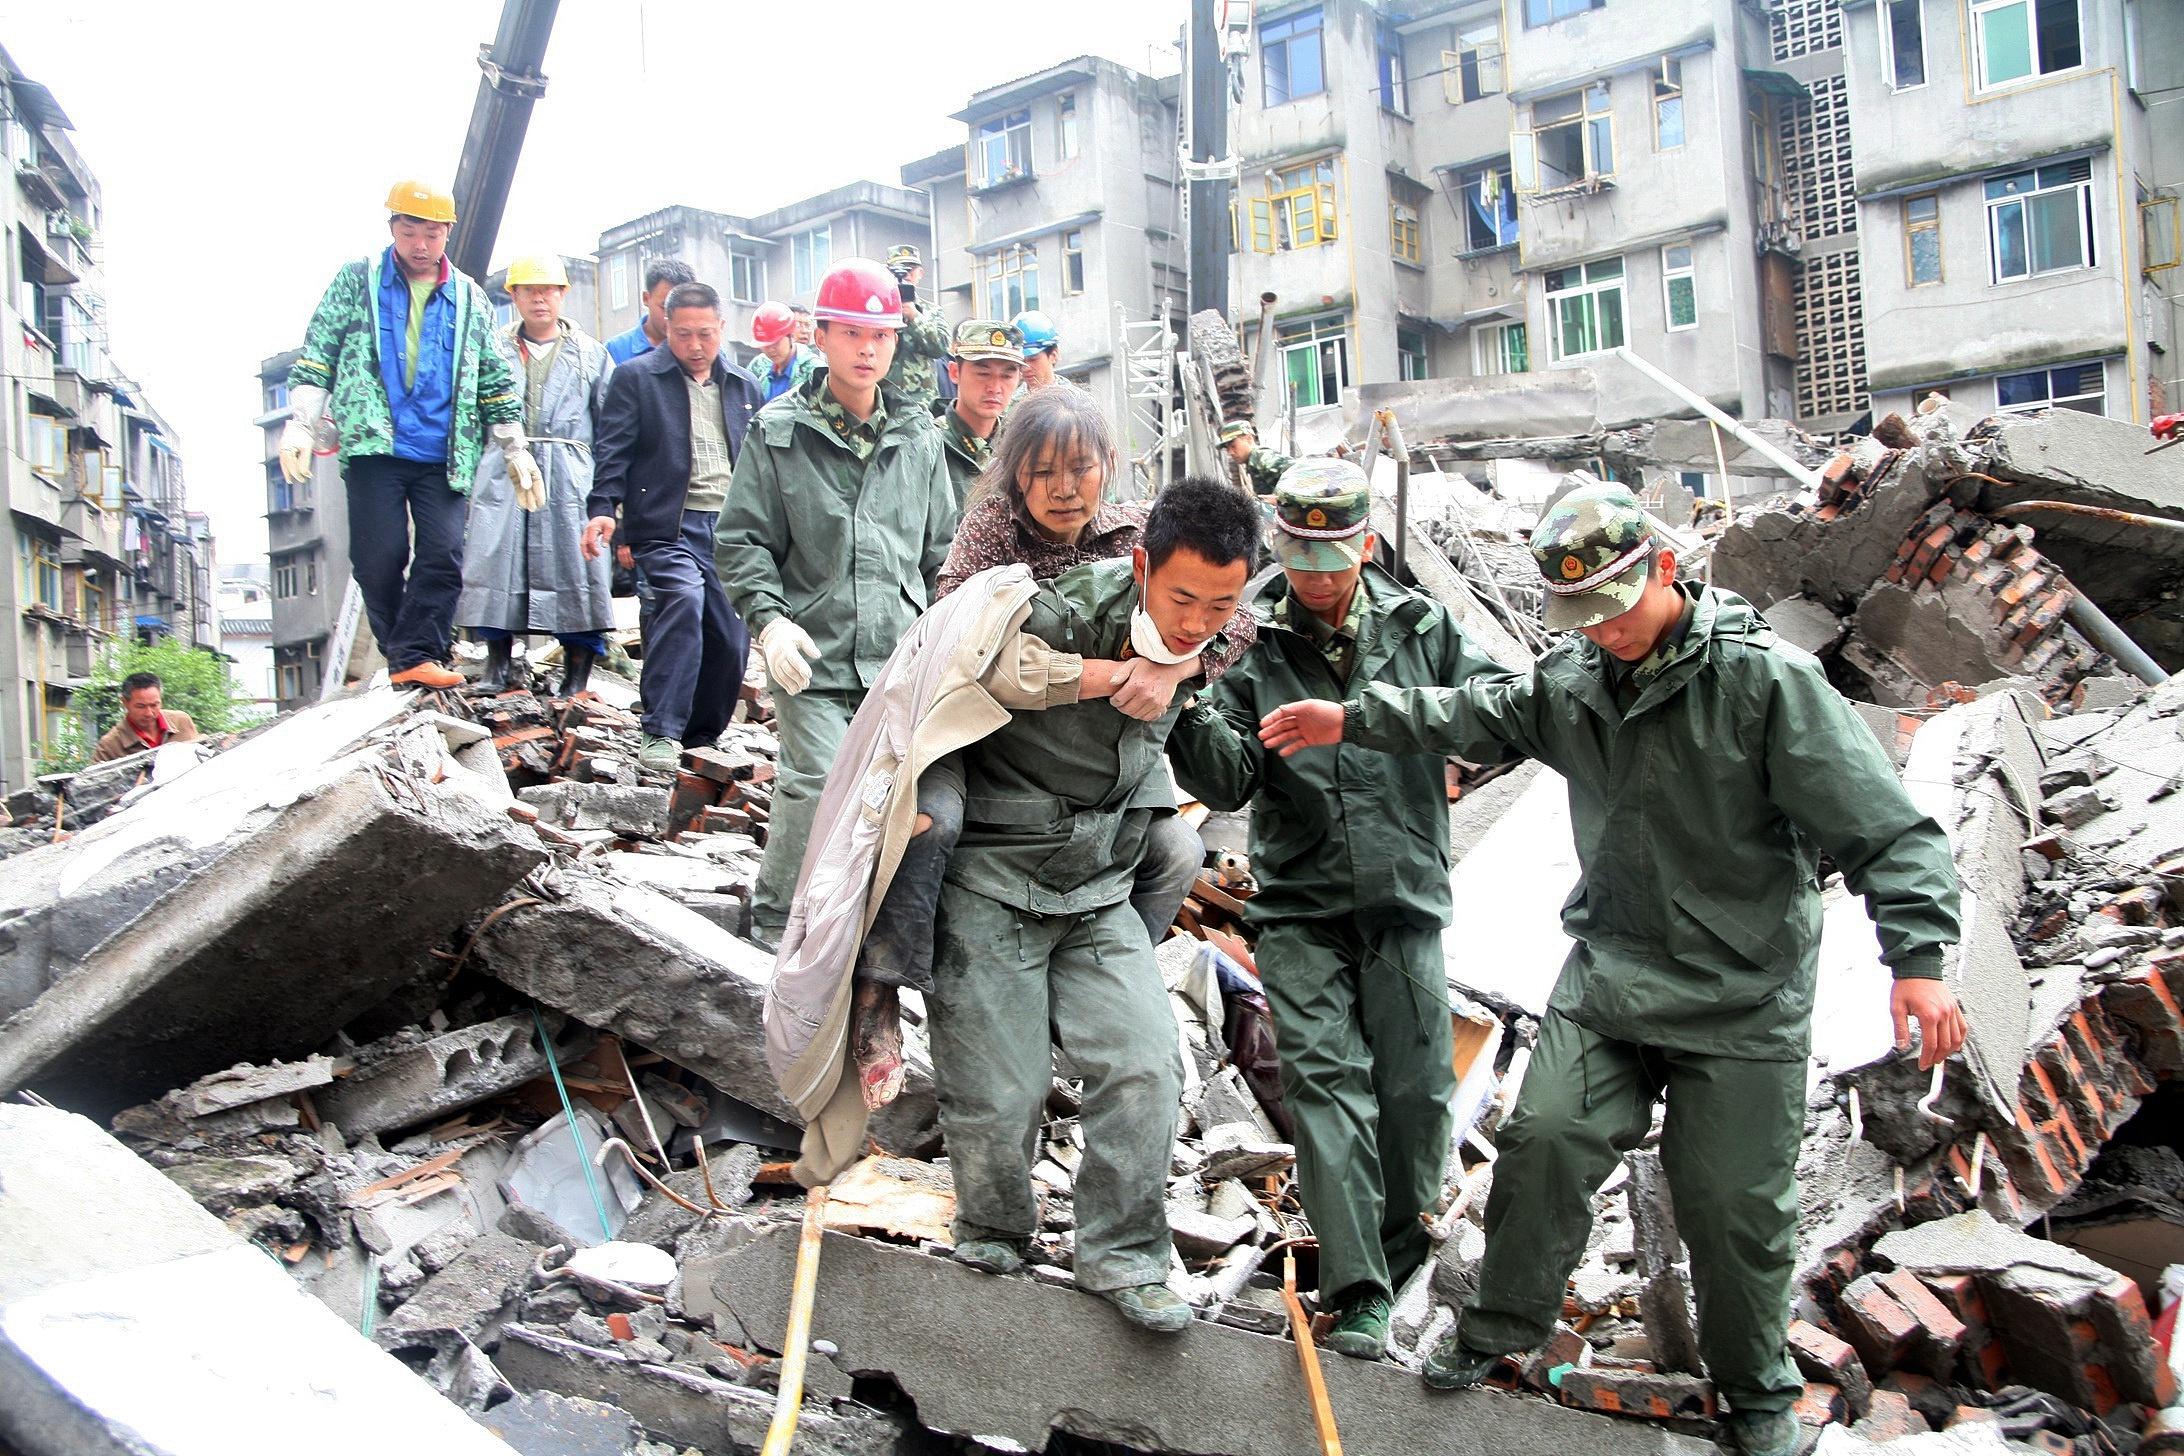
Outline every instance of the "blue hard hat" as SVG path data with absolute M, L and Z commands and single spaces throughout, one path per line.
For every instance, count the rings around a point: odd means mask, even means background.
M 1013 322 L 1022 335 L 1024 351 L 1027 357 L 1047 349 L 1058 348 L 1058 333 L 1051 319 L 1043 312 L 1028 311 L 1018 315 Z

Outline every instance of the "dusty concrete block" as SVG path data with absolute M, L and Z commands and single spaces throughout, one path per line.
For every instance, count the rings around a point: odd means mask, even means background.
M 624 1456 L 634 1451 L 643 1434 L 634 1419 L 621 1409 L 601 1402 L 565 1397 L 550 1391 L 522 1392 L 475 1418 L 481 1426 L 504 1440 L 524 1456 Z
M 512 1456 L 508 1449 L 292 1282 L 277 1264 L 242 1243 L 173 1183 L 84 1119 L 57 1110 L 0 1104 L 0 1317 L 0 1444 L 29 1456 L 129 1456 L 182 1451 L 318 1451 L 427 1450 L 449 1456 Z
M 1567 1371 L 1559 1389 L 1564 1404 L 1583 1410 L 1664 1420 L 1704 1419 L 1715 1415 L 1716 1399 L 1710 1382 L 1697 1375 L 1597 1366 Z
M 1315 1447 L 1310 1411 L 1296 1376 L 1296 1352 L 1288 1342 L 1201 1320 L 1174 1338 L 1139 1332 L 1091 1297 L 1026 1278 L 991 1278 L 944 1259 L 830 1233 L 821 1259 L 815 1336 L 837 1346 L 831 1362 L 848 1371 L 889 1374 L 917 1405 L 921 1425 L 952 1434 L 978 1434 L 1042 1451 L 1055 1429 L 1140 1449 L 1248 1456 L 1289 1456 Z M 1445 1456 L 1527 1456 L 1597 1450 L 1701 1456 L 1712 1448 L 1690 1438 L 1491 1391 L 1438 1394 L 1395 1365 L 1327 1358 L 1322 1365 L 1347 1450 L 1362 1456 L 1432 1450 Z M 714 1251 L 685 1262 L 685 1289 L 703 1281 L 765 1348 L 778 1348 L 785 1328 L 797 1233 L 793 1227 L 725 1230 Z M 1159 1370 L 1217 1372 L 1202 1380 L 1147 1379 Z
M 522 789 L 517 794 L 518 801 L 538 811 L 543 822 L 565 830 L 611 830 L 619 834 L 656 838 L 664 836 L 668 828 L 669 795 L 665 789 L 622 786 L 614 783 L 561 781 Z
M 376 1339 L 389 1350 L 439 1343 L 448 1335 L 457 1335 L 478 1343 L 497 1326 L 527 1282 L 538 1247 L 506 1234 L 491 1231 L 478 1238 L 379 1325 Z
M 319 1113 L 351 1135 L 375 1134 L 436 1119 L 502 1093 L 546 1072 L 547 1052 L 538 1042 L 536 1022 L 528 1012 L 448 1032 L 365 1063 L 318 1098 Z M 594 1038 L 580 1027 L 558 1047 L 558 1060 L 565 1063 L 587 1051 Z
M 794 1119 L 794 1111 L 782 1097 L 764 1055 L 763 1001 L 773 970 L 772 957 L 653 889 L 572 870 L 564 874 L 565 897 L 550 904 L 518 910 L 494 922 L 481 936 L 474 961 L 501 981 L 587 1025 L 614 1033 L 694 1071 L 719 1089 L 774 1116 Z M 870 1133 L 883 1146 L 898 1152 L 921 1152 L 934 1143 L 937 1116 L 922 1028 L 906 1027 L 907 1076 L 903 1094 L 872 1121 Z
M 405 694 L 371 694 L 296 714 L 64 843 L 12 858 L 0 897 L 0 1011 L 17 1012 L 0 1032 L 0 1092 L 29 1085 L 57 1103 L 101 1117 L 238 1062 L 302 1057 L 318 1050 L 335 1031 L 411 977 L 424 953 L 545 858 L 536 836 L 460 786 L 470 775 L 445 756 L 429 767 L 441 780 L 413 770 L 418 749 L 369 738 L 401 707 Z

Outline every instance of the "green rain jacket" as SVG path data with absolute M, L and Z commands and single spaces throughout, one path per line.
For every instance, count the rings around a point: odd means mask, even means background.
M 1431 750 L 1386 754 L 1346 741 L 1333 751 L 1310 751 L 1285 759 L 1264 749 L 1256 734 L 1264 713 L 1303 698 L 1340 699 L 1357 683 L 1403 688 L 1460 685 L 1480 674 L 1508 675 L 1473 646 L 1445 608 L 1367 565 L 1368 605 L 1348 684 L 1337 679 L 1327 657 L 1309 637 L 1287 625 L 1288 579 L 1277 572 L 1252 602 L 1259 642 L 1181 717 L 1169 744 L 1170 761 L 1183 788 L 1215 809 L 1233 810 L 1256 798 L 1251 824 L 1250 857 L 1262 889 L 1246 906 L 1253 925 L 1366 911 L 1385 912 L 1414 926 L 1446 926 L 1450 918 L 1450 858 L 1445 756 Z
M 815 404 L 826 389 L 826 368 L 820 366 L 805 389 L 785 394 L 758 411 L 746 439 L 716 531 L 716 566 L 724 588 L 755 639 L 774 618 L 787 615 L 811 636 L 821 655 L 812 665 L 812 689 L 855 693 L 869 686 L 909 626 L 931 604 L 933 584 L 952 540 L 957 510 L 940 438 L 929 416 L 882 387 L 887 419 L 874 454 L 865 461 L 832 428 Z
M 1563 909 L 1563 928 L 1575 940 L 1549 1005 L 1596 1034 L 1641 1044 L 1762 1061 L 1807 1057 L 1821 921 L 1818 850 L 1825 850 L 1869 907 L 1886 961 L 1897 977 L 1940 977 L 1943 947 L 1958 939 L 1957 879 L 1944 831 L 1913 806 L 1876 741 L 1810 655 L 1779 640 L 1751 605 L 1731 592 L 1683 585 L 1695 605 L 1685 640 L 1625 713 L 1619 710 L 1604 654 L 1573 632 L 1522 677 L 1478 678 L 1459 687 L 1404 690 L 1369 684 L 1344 705 L 1344 743 L 1401 753 L 1440 752 L 1476 759 L 1508 746 L 1565 776 L 1582 876 Z
M 946 879 L 987 897 L 1040 915 L 1079 914 L 1126 900 L 1131 893 L 1153 811 L 1175 804 L 1160 759 L 1181 708 L 1181 694 L 1165 715 L 1150 723 L 1129 717 L 1102 699 L 1023 713 L 962 754 L 966 793 L 964 827 Z M 1056 649 L 1089 658 L 1119 659 L 1127 655 L 1136 588 L 1131 560 L 1123 558 L 1074 567 L 1041 588 L 1021 629 Z
M 303 348 L 288 377 L 288 388 L 317 387 L 329 390 L 328 410 L 339 429 L 341 466 L 357 456 L 393 454 L 393 417 L 379 368 L 374 269 L 394 266 L 377 255 L 344 264 L 327 289 L 308 324 Z M 470 492 L 481 456 L 486 425 L 523 422 L 524 391 L 493 338 L 492 307 L 476 283 L 451 267 L 456 352 L 447 466 L 449 488 L 459 494 Z

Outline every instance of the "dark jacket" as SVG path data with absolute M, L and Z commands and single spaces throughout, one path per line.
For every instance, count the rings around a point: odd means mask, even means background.
M 593 482 L 586 509 L 587 518 L 622 515 L 621 543 L 632 545 L 674 540 L 678 537 L 691 464 L 689 396 L 682 365 L 668 348 L 657 348 L 614 370 L 595 434 Z M 723 356 L 714 363 L 731 457 L 739 457 L 749 422 L 765 400 L 749 376 Z

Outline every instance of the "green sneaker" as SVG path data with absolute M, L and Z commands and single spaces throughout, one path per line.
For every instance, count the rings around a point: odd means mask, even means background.
M 1099 1296 L 1114 1304 L 1128 1321 L 1150 1331 L 1169 1334 L 1180 1333 L 1192 1323 L 1192 1313 L 1189 1305 L 1162 1284 L 1145 1284 L 1097 1292 Z
M 1769 1411 L 1732 1411 L 1725 1421 L 1736 1449 L 1746 1456 L 1795 1456 L 1803 1439 L 1803 1427 L 1789 1410 Z
M 1380 1360 L 1386 1355 L 1391 1307 L 1389 1300 L 1379 1294 L 1366 1294 L 1342 1306 L 1335 1322 L 1322 1342 L 1324 1347 L 1346 1357 L 1364 1360 Z
M 957 1243 L 952 1255 L 956 1261 L 989 1274 L 1001 1275 L 1019 1272 L 1026 1263 L 1022 1247 L 1013 1241 L 999 1239 L 971 1239 Z
M 638 764 L 644 769 L 672 773 L 679 769 L 682 745 L 676 740 L 644 735 L 638 756 Z
M 1476 1352 L 1461 1344 L 1458 1334 L 1451 1334 L 1437 1343 L 1424 1362 L 1423 1378 L 1430 1387 L 1443 1390 L 1462 1390 L 1478 1386 L 1502 1359 L 1501 1355 Z

